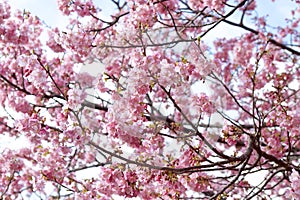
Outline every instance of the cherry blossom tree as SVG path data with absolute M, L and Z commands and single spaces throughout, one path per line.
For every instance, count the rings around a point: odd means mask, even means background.
M 0 2 L 0 88 L 1 116 L 0 121 L 1 135 L 16 140 L 22 140 L 24 145 L 15 148 L 9 147 L 1 148 L 0 163 L 0 199 L 109 199 L 113 198 L 160 199 L 276 199 L 300 199 L 300 101 L 300 65 L 299 0 L 290 1 L 222 0 L 104 0 L 114 9 L 109 18 L 103 18 L 102 1 L 82 0 L 57 0 L 58 9 L 70 20 L 66 28 L 49 27 L 41 19 L 27 11 L 13 11 L 7 1 Z M 270 10 L 265 10 L 282 22 L 275 24 L 270 23 L 267 15 L 257 11 L 262 2 L 281 5 L 287 3 L 292 4 L 288 19 L 280 19 L 281 15 Z M 224 24 L 240 33 L 229 37 L 223 37 L 222 30 L 217 33 L 212 33 Z M 99 73 L 93 74 L 80 70 L 92 62 Z

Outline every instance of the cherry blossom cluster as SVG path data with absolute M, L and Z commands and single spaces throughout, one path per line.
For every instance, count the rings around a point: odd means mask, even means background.
M 123 1 L 111 0 L 112 12 L 104 20 L 101 2 L 89 0 L 57 0 L 58 8 L 70 22 L 67 27 L 47 27 L 39 18 L 28 11 L 11 10 L 8 0 L 0 3 L 0 136 L 23 144 L 16 147 L 8 145 L 0 147 L 0 199 L 109 199 L 113 198 L 166 199 L 252 199 L 299 198 L 300 109 L 299 26 L 299 1 L 295 2 L 286 23 L 275 28 L 269 24 L 269 18 L 257 11 L 262 2 L 254 0 L 214 1 L 178 0 L 129 0 Z M 223 24 L 240 29 L 240 34 L 235 37 L 226 37 L 212 33 Z M 90 63 L 94 66 L 93 70 L 85 70 Z M 256 181 L 252 181 L 252 176 L 258 177 Z M 279 1 L 269 2 L 280 5 Z

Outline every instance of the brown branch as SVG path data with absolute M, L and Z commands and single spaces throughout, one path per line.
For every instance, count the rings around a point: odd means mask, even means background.
M 235 11 L 244 5 L 247 1 L 248 0 L 245 0 L 241 2 L 234 8 L 224 16 L 218 20 L 215 24 L 203 33 L 200 36 L 200 38 L 204 37 L 207 33 L 213 29 L 219 24 L 223 21 L 227 19 L 226 18 L 230 17 L 233 13 L 234 14 Z
M 272 38 L 268 38 L 268 41 L 274 45 L 279 47 L 290 52 L 295 55 L 300 56 L 300 52 L 281 43 L 277 41 Z M 244 25 L 245 24 L 237 23 L 224 19 L 223 22 L 224 22 L 230 25 L 234 26 L 239 27 L 252 33 L 259 36 L 260 32 Z

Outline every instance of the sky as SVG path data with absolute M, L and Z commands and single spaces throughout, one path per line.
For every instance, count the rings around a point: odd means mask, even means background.
M 37 16 L 48 25 L 51 27 L 57 27 L 61 28 L 66 26 L 68 24 L 68 20 L 64 17 L 58 9 L 57 6 L 56 0 L 9 0 L 10 4 L 12 7 L 12 9 L 17 9 L 29 11 L 33 14 Z M 111 8 L 112 6 L 109 0 L 102 0 L 97 2 L 101 2 L 101 7 L 103 15 L 102 17 L 103 17 L 107 18 L 106 14 L 111 12 Z
M 13 9 L 27 10 L 31 12 L 32 14 L 36 15 L 41 19 L 48 25 L 52 27 L 64 27 L 68 22 L 58 10 L 56 4 L 56 0 L 9 0 L 10 4 Z M 257 6 L 258 4 L 257 10 L 259 14 L 263 14 L 267 12 L 269 13 L 269 21 L 271 25 L 275 25 L 279 23 L 284 23 L 284 20 L 280 20 L 290 16 L 289 10 L 295 5 L 292 0 L 276 0 L 276 3 L 274 3 L 270 0 L 257 0 Z M 111 4 L 109 0 L 95 1 L 100 2 L 103 14 L 104 17 L 106 13 L 111 13 Z M 222 26 L 221 29 L 231 35 L 233 32 L 237 34 L 240 32 L 240 29 L 236 29 L 231 26 Z M 219 29 L 214 32 L 219 32 Z M 276 17 L 280 15 L 280 18 Z
M 53 27 L 57 26 L 59 27 L 63 27 L 67 24 L 68 20 L 64 19 L 62 14 L 58 11 L 55 0 L 9 0 L 10 5 L 13 9 L 17 9 L 29 11 L 33 14 L 37 16 L 44 21 L 48 25 Z

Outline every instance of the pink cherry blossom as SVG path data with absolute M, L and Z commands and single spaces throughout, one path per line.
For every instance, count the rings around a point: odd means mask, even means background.
M 299 172 L 293 169 L 293 170 L 290 176 L 291 187 L 290 192 L 290 198 L 296 199 L 300 197 L 299 188 L 300 190 L 299 174 Z
M 53 27 L 49 26 L 48 19 L 36 15 L 28 8 L 19 10 L 8 1 L 0 2 L 0 138 L 0 199 L 124 199 L 272 199 L 300 199 L 299 190 L 300 117 L 299 88 L 300 71 L 299 66 L 299 1 L 294 1 L 284 4 L 279 1 L 271 1 L 274 8 L 266 8 L 267 2 L 252 0 L 219 1 L 213 0 L 160 1 L 152 0 L 99 1 L 87 0 L 56 0 L 57 8 L 69 22 L 65 28 L 57 24 Z M 287 5 L 286 16 L 277 14 Z M 48 8 L 40 7 L 43 12 Z

